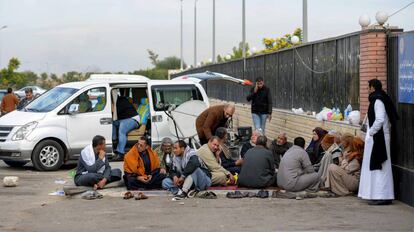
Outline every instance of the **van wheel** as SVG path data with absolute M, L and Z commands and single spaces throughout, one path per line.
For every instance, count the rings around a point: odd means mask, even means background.
M 55 141 L 51 140 L 44 140 L 37 145 L 33 151 L 32 158 L 32 162 L 35 168 L 36 169 L 40 171 L 44 170 L 45 171 L 52 171 L 57 170 L 61 167 L 63 163 L 64 153 L 63 149 L 60 144 Z
M 17 161 L 7 160 L 3 160 L 8 166 L 13 167 L 22 167 L 28 163 L 27 161 Z

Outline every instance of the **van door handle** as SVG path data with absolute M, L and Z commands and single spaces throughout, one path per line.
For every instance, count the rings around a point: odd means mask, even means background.
M 101 118 L 100 120 L 100 124 L 105 125 L 113 124 L 112 123 L 112 118 Z

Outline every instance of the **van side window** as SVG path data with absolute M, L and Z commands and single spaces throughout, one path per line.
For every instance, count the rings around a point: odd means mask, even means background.
M 82 93 L 69 104 L 71 105 L 76 104 L 77 106 L 77 113 L 95 112 L 104 110 L 106 105 L 106 88 L 104 87 L 99 87 L 97 88 L 93 88 L 86 91 Z
M 164 110 L 164 106 L 167 104 L 173 104 L 177 107 L 183 103 L 187 101 L 194 100 L 199 100 L 203 101 L 203 98 L 198 88 L 194 85 L 171 85 L 169 86 L 152 86 L 152 94 L 154 105 L 155 111 L 160 111 Z

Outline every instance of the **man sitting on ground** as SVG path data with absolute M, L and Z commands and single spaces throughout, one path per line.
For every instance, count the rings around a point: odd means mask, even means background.
M 160 161 L 160 172 L 161 174 L 165 174 L 169 173 L 172 167 L 173 158 L 172 154 L 173 146 L 173 141 L 168 137 L 162 138 L 161 145 L 156 148 L 155 151 L 157 154 Z
M 151 189 L 157 189 L 161 188 L 162 181 L 166 176 L 160 173 L 160 162 L 156 153 L 151 149 L 149 140 L 145 137 L 141 137 L 138 141 L 125 156 L 124 163 L 124 181 L 126 186 L 128 190 Z
M 241 158 L 244 158 L 244 156 L 248 150 L 252 148 L 256 145 L 256 141 L 259 136 L 263 135 L 263 134 L 260 130 L 256 130 L 254 131 L 253 132 L 251 138 L 249 142 L 250 143 L 244 143 L 241 149 L 240 154 Z
M 267 140 L 266 136 L 259 136 L 257 139 L 256 146 L 248 151 L 245 155 L 244 159 L 244 163 L 241 170 L 238 181 L 239 186 L 254 188 L 264 188 L 276 185 L 276 175 L 275 170 L 274 159 L 272 153 L 266 148 Z
M 92 143 L 86 147 L 81 151 L 81 155 L 78 162 L 76 174 L 74 178 L 74 181 L 77 186 L 93 186 L 94 189 L 103 188 L 106 184 L 117 181 L 121 180 L 122 173 L 120 169 L 111 169 L 105 151 L 106 146 L 105 139 L 103 136 L 98 135 L 93 138 Z
M 220 152 L 219 146 L 220 144 L 220 140 L 216 135 L 210 138 L 207 144 L 203 145 L 197 152 L 197 153 L 209 170 L 212 176 L 212 186 L 217 185 L 226 186 L 228 180 L 230 180 L 230 184 L 234 184 L 235 182 L 234 176 L 227 170 L 221 166 L 218 162 L 216 158 Z
M 196 126 L 197 132 L 201 145 L 206 144 L 211 137 L 215 134 L 217 128 L 226 126 L 227 121 L 231 118 L 235 111 L 235 105 L 218 105 L 210 107 L 204 111 L 197 117 L 196 122 Z
M 274 162 L 277 170 L 279 167 L 280 161 L 281 159 L 288 149 L 292 147 L 292 143 L 291 142 L 287 142 L 287 138 L 286 133 L 281 132 L 278 136 L 277 139 L 273 140 L 270 146 L 270 150 L 272 151 L 274 158 Z
M 301 137 L 297 137 L 294 141 L 294 145 L 288 150 L 282 158 L 280 163 L 279 170 L 277 176 L 277 182 L 279 187 L 283 188 L 288 191 L 296 192 L 305 190 L 315 192 L 318 190 L 319 182 L 319 175 L 315 171 L 310 161 L 309 157 L 307 153 L 304 149 L 305 145 L 305 140 Z
M 207 168 L 198 156 L 196 151 L 188 146 L 183 140 L 180 140 L 175 143 L 173 148 L 174 152 L 173 167 L 170 173 L 169 178 L 165 178 L 162 183 L 163 188 L 172 192 L 178 198 L 182 199 L 186 198 L 189 191 L 194 184 L 196 191 L 200 191 L 207 190 L 211 185 L 211 175 Z
M 243 164 L 243 159 L 233 160 L 230 149 L 227 145 L 228 136 L 227 129 L 223 127 L 219 127 L 216 131 L 216 136 L 220 138 L 220 149 L 221 151 L 218 158 L 217 159 L 224 168 L 229 171 L 234 175 L 237 173 L 240 173 L 242 162 Z

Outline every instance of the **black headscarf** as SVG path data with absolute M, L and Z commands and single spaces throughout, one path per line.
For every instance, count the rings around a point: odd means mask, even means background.
M 386 112 L 391 124 L 393 124 L 399 119 L 398 114 L 394 105 L 390 97 L 382 90 L 377 90 L 369 95 L 369 100 L 370 104 L 368 110 L 368 115 L 369 125 L 371 128 L 376 118 L 374 105 L 376 100 L 382 101 L 385 107 Z M 382 170 L 382 163 L 387 160 L 387 153 L 385 141 L 383 127 L 377 133 L 373 135 L 374 145 L 371 154 L 370 166 L 370 170 Z

